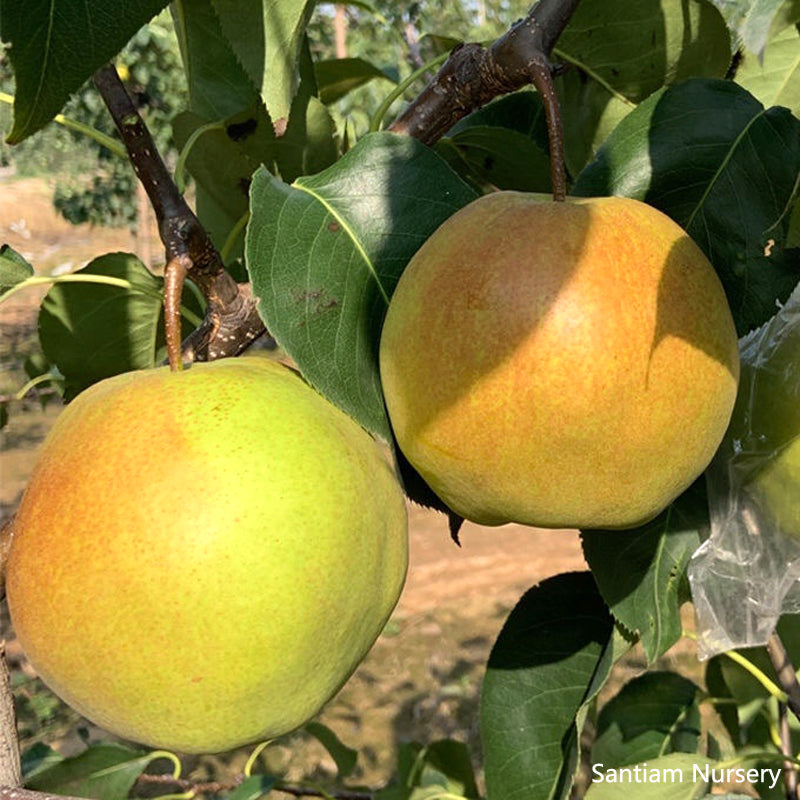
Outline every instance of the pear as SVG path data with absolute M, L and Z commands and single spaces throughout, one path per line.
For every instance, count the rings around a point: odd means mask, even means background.
M 7 575 L 7 594 L 14 628 L 30 661 L 45 682 L 70 705 L 102 727 L 126 739 L 183 752 L 219 752 L 248 742 L 275 738 L 304 724 L 337 692 L 374 643 L 398 600 L 407 567 L 407 526 L 404 496 L 381 447 L 354 421 L 327 402 L 288 367 L 254 356 L 195 365 L 178 373 L 158 368 L 111 377 L 82 392 L 61 414 L 43 446 L 14 523 Z
M 481 197 L 446 220 L 410 260 L 391 299 L 380 341 L 380 369 L 388 412 L 400 449 L 436 493 L 458 514 L 486 526 L 512 522 L 552 528 L 629 528 L 653 518 L 697 478 L 710 461 L 725 432 L 735 400 L 739 368 L 736 331 L 722 285 L 704 254 L 679 226 L 653 207 L 629 198 L 569 198 L 567 202 L 544 201 L 541 196 L 505 191 Z

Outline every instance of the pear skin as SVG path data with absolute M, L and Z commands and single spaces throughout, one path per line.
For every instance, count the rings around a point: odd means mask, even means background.
M 195 365 L 181 372 L 157 369 L 119 375 L 96 384 L 78 396 L 60 416 L 46 440 L 15 520 L 8 566 L 7 593 L 14 628 L 29 659 L 46 683 L 79 712 L 116 735 L 155 747 L 187 752 L 220 752 L 251 741 L 275 738 L 305 723 L 338 691 L 380 634 L 400 595 L 407 566 L 407 527 L 404 495 L 382 450 L 363 429 L 310 388 L 289 368 L 262 358 L 248 357 Z
M 567 202 L 545 201 L 539 196 L 507 191 L 484 196 L 453 215 L 426 241 L 407 266 L 391 300 L 380 342 L 380 369 L 389 416 L 401 450 L 439 496 L 460 516 L 490 526 L 511 522 L 551 528 L 629 528 L 654 517 L 695 480 L 709 463 L 725 432 L 736 397 L 739 368 L 736 331 L 722 285 L 702 251 L 678 225 L 653 207 L 628 198 L 568 198 Z

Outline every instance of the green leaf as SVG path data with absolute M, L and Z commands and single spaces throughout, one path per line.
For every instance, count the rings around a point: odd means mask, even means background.
M 212 0 L 222 30 L 232 50 L 262 98 L 273 121 L 282 128 L 289 117 L 291 104 L 299 85 L 298 62 L 306 26 L 315 4 L 310 0 L 265 0 L 243 3 L 233 0 Z
M 700 532 L 708 526 L 707 502 L 701 479 L 660 515 L 642 527 L 627 531 L 582 531 L 583 552 L 602 595 L 616 620 L 628 630 L 639 635 L 647 659 L 651 664 L 681 636 L 680 604 L 687 598 L 685 570 L 692 554 L 702 541 Z
M 578 177 L 572 191 L 577 195 L 621 195 L 639 198 L 668 214 L 688 231 L 710 259 L 723 283 L 740 335 L 758 326 L 775 314 L 775 301 L 784 302 L 800 278 L 800 257 L 786 246 L 791 206 L 800 170 L 800 122 L 785 108 L 766 109 L 744 89 L 729 81 L 692 79 L 651 96 L 621 122 L 592 161 Z
M 162 279 L 155 276 L 133 255 L 125 253 L 110 253 L 95 259 L 73 275 L 100 275 L 129 282 L 130 288 L 83 282 L 58 283 L 49 290 L 42 303 L 39 315 L 39 337 L 43 352 L 48 361 L 56 366 L 65 379 L 67 400 L 93 383 L 118 373 L 155 366 L 163 350 L 164 340 L 162 313 Z M 194 299 L 188 288 L 184 294 L 185 304 L 193 305 Z M 185 327 L 184 335 L 191 329 Z
M 670 672 L 649 672 L 631 680 L 610 700 L 602 708 L 598 720 L 596 737 L 592 749 L 592 760 L 596 763 L 603 763 L 606 768 L 642 763 L 672 752 L 696 753 L 701 735 L 700 711 L 698 705 L 699 688 L 692 682 L 678 674 Z
M 800 18 L 800 4 L 795 0 L 710 0 L 719 10 L 730 29 L 736 47 L 742 46 L 756 55 L 761 54 L 772 32 L 779 30 L 786 25 L 796 21 Z
M 328 727 L 318 722 L 313 721 L 306 724 L 304 729 L 321 743 L 336 763 L 339 780 L 351 775 L 357 764 L 358 755 L 357 751 L 343 744 L 335 732 Z
M 425 771 L 435 771 L 444 777 L 444 785 L 448 792 L 470 800 L 479 798 L 479 793 L 475 778 L 474 771 L 466 744 L 450 739 L 434 742 L 425 748 L 423 773 L 421 783 L 425 783 Z
M 437 142 L 436 150 L 462 178 L 488 190 L 497 189 L 536 192 L 551 192 L 550 161 L 548 154 L 526 135 L 520 132 L 501 127 L 475 126 L 459 131 Z
M 118 745 L 108 744 L 96 744 L 76 756 L 64 759 L 50 767 L 36 772 L 27 782 L 27 787 L 39 791 L 71 796 L 104 798 L 114 800 L 127 797 L 136 780 L 151 760 L 149 754 Z
M 687 3 L 682 0 L 625 0 L 609 4 L 601 0 L 582 0 L 554 51 L 555 56 L 575 66 L 556 81 L 564 123 L 566 167 L 576 176 L 618 123 L 652 92 L 691 76 L 724 77 L 731 60 L 730 38 L 724 22 L 719 14 L 707 0 Z
M 258 98 L 256 87 L 249 81 L 243 66 L 236 58 L 223 32 L 211 0 L 176 0 L 172 5 L 173 18 L 186 74 L 189 98 L 189 108 L 192 112 L 209 121 L 225 119 L 255 105 Z
M 316 90 L 310 54 L 306 46 L 301 55 L 302 83 L 293 103 L 288 127 L 282 136 L 277 137 L 266 109 L 228 47 L 224 46 L 211 58 L 212 64 L 219 62 L 217 69 L 207 75 L 201 56 L 204 47 L 212 47 L 216 35 L 221 36 L 217 19 L 202 0 L 189 0 L 190 5 L 182 4 L 184 29 L 192 100 L 189 111 L 177 115 L 173 121 L 173 130 L 178 147 L 183 148 L 196 129 L 215 122 L 221 127 L 201 133 L 189 153 L 186 166 L 198 184 L 197 214 L 217 246 L 222 247 L 232 229 L 247 210 L 249 186 L 255 169 L 262 164 L 289 182 L 302 174 L 319 172 L 336 160 L 338 153 L 335 138 L 335 126 L 326 108 L 314 95 Z M 234 86 L 229 92 L 220 76 L 226 74 Z M 197 68 L 192 67 L 192 57 L 201 61 Z M 240 249 L 231 252 L 231 259 L 240 256 Z
M 767 107 L 777 105 L 789 108 L 795 116 L 800 116 L 800 33 L 796 27 L 790 26 L 785 28 L 769 41 L 762 57 L 749 52 L 745 53 L 736 71 L 736 82 L 752 94 Z
M 488 800 L 534 800 L 564 797 L 569 791 L 576 763 L 578 728 L 576 721 L 583 705 L 598 687 L 593 678 L 610 660 L 608 654 L 614 626 L 589 572 L 560 575 L 547 580 L 524 595 L 508 618 L 491 652 L 483 685 L 481 703 L 481 728 L 484 753 Z
M 549 142 L 544 110 L 539 93 L 529 90 L 521 90 L 493 101 L 459 121 L 435 146 L 436 151 L 468 182 L 478 186 L 482 193 L 495 188 L 537 192 L 550 192 Z
M 105 275 L 131 282 L 132 289 L 97 284 L 69 283 L 57 284 L 49 290 L 42 303 L 39 316 L 39 335 L 43 353 L 65 376 L 68 396 L 73 396 L 95 382 L 121 372 L 154 366 L 161 306 L 161 281 L 150 273 L 134 255 L 123 253 L 112 253 L 97 258 L 75 274 Z
M 251 775 L 244 780 L 236 789 L 226 795 L 226 800 L 258 800 L 269 793 L 277 783 L 277 779 L 271 776 L 265 775 Z
M 587 77 L 585 73 L 572 69 L 555 80 L 563 116 L 565 160 L 568 172 L 574 176 L 579 173 L 622 119 L 628 115 L 636 106 L 634 102 Z
M 603 0 L 582 0 L 560 38 L 554 52 L 555 56 L 581 69 L 588 79 L 635 103 L 641 102 L 656 90 L 690 76 L 723 77 L 731 61 L 730 37 L 724 22 L 718 11 L 706 0 L 688 3 L 683 0 L 617 0 L 612 5 Z
M 138 30 L 168 4 L 163 0 L 132 0 L 112 7 L 104 0 L 85 0 L 79 3 L 58 3 L 54 0 L 32 0 L 22 3 L 12 0 L 0 0 L 0 38 L 11 45 L 8 54 L 14 69 L 16 84 L 13 128 L 7 139 L 10 144 L 16 144 L 43 127 L 58 113 L 71 94 L 77 91 L 96 70 L 115 56 Z
M 794 201 L 790 216 L 789 229 L 787 235 L 787 239 L 786 244 L 787 248 L 800 248 L 800 198 Z
M 347 58 L 320 60 L 313 65 L 320 99 L 323 103 L 328 104 L 335 102 L 345 96 L 351 91 L 375 79 L 385 79 L 394 82 L 390 76 L 369 62 L 361 58 L 352 57 Z
M 37 742 L 21 754 L 21 764 L 22 774 L 25 779 L 26 783 L 38 772 L 45 770 L 64 760 L 65 757 L 49 746 L 41 742 Z
M 366 136 L 336 164 L 314 177 L 301 177 L 290 187 L 261 168 L 255 175 L 251 191 L 251 217 L 246 234 L 246 263 L 265 323 L 311 384 L 370 431 L 390 437 L 382 397 L 377 358 L 381 326 L 391 294 L 407 261 L 439 224 L 476 196 L 432 151 L 408 137 L 383 133 Z
M 703 778 L 715 765 L 704 757 L 682 753 L 673 753 L 660 758 L 641 764 L 623 768 L 623 772 L 612 770 L 606 773 L 593 769 L 593 781 L 585 796 L 586 800 L 622 800 L 633 795 L 638 800 L 693 800 L 705 796 L 710 783 Z
M 0 430 L 6 427 L 9 421 L 9 415 L 7 405 L 6 403 L 0 403 Z
M 34 275 L 34 270 L 27 260 L 7 244 L 3 244 L 0 248 L 0 294 Z
M 375 800 L 423 800 L 430 797 L 440 797 L 443 791 L 449 797 L 477 800 L 479 794 L 466 744 L 452 740 L 441 740 L 425 746 L 415 742 L 400 744 L 398 751 L 398 771 L 396 782 L 377 792 Z

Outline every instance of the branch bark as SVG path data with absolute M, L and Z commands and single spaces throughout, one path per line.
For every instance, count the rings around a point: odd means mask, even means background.
M 265 326 L 258 315 L 252 294 L 242 289 L 224 268 L 220 256 L 203 227 L 177 188 L 156 147 L 151 135 L 112 64 L 107 64 L 92 77 L 113 119 L 127 150 L 136 175 L 146 191 L 156 215 L 161 239 L 165 247 L 167 263 L 181 263 L 187 266 L 189 276 L 200 288 L 208 302 L 206 316 L 202 324 L 183 344 L 183 357 L 187 360 L 209 360 L 238 354 L 265 332 Z
M 788 757 L 784 765 L 784 776 L 785 794 L 786 800 L 798 800 L 798 778 L 796 769 L 792 760 L 790 760 L 793 756 L 792 739 L 786 704 L 779 702 L 779 715 L 778 726 L 781 743 L 781 749 L 784 755 Z
M 145 773 L 137 779 L 137 785 L 142 788 L 153 786 L 161 786 L 167 791 L 193 792 L 199 794 L 217 794 L 230 791 L 242 783 L 243 776 L 236 780 L 228 783 L 213 782 L 199 783 L 165 774 L 156 775 Z M 306 786 L 278 783 L 271 790 L 298 798 L 334 798 L 334 800 L 373 800 L 375 791 L 351 790 L 347 789 L 324 791 Z M 1 793 L 0 800 L 3 800 Z
M 472 43 L 457 47 L 430 83 L 389 128 L 393 132 L 410 135 L 428 144 L 433 144 L 457 121 L 498 96 L 520 89 L 533 81 L 532 71 L 546 64 L 551 73 L 550 52 L 577 7 L 579 0 L 540 0 L 526 16 L 488 47 Z
M 13 787 L 19 786 L 21 782 L 21 770 L 19 746 L 17 732 L 16 718 L 8 668 L 5 656 L 5 642 L 0 640 L 0 783 Z
M 82 800 L 71 796 L 58 795 L 30 790 L 12 786 L 0 786 L 0 800 Z
M 774 632 L 768 641 L 766 648 L 776 672 L 780 686 L 787 696 L 786 705 L 800 721 L 800 686 L 795 669 L 783 644 L 778 634 Z

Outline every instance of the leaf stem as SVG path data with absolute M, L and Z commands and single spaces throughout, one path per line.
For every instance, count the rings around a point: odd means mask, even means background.
M 204 124 L 194 130 L 187 140 L 179 155 L 174 172 L 176 185 L 180 193 L 184 194 L 186 188 L 185 167 L 186 161 L 192 149 L 199 138 L 205 133 L 214 130 L 224 129 L 225 125 L 223 121 L 217 121 Z
M 743 668 L 757 680 L 767 691 L 772 696 L 776 698 L 779 702 L 786 703 L 788 699 L 788 695 L 758 667 L 740 653 L 734 650 L 722 652 L 721 655 L 725 656 L 736 663 Z M 697 642 L 697 635 L 691 631 L 683 630 L 682 635 L 687 638 Z
M 724 655 L 742 667 L 749 673 L 774 697 L 781 703 L 786 703 L 788 698 L 787 694 L 781 689 L 761 670 L 754 664 L 740 653 L 736 651 L 725 651 Z
M 18 292 L 31 287 L 41 285 L 65 283 L 90 283 L 107 285 L 125 289 L 161 302 L 162 298 L 160 292 L 133 283 L 125 279 L 102 275 L 87 273 L 69 273 L 64 275 L 52 276 L 33 276 L 24 280 L 7 290 L 0 298 L 0 303 L 4 302 L 11 296 Z M 181 314 L 192 326 L 199 326 L 202 322 L 201 318 L 188 308 L 182 305 L 179 310 Z
M 257 744 L 249 756 L 243 770 L 246 777 L 251 777 L 252 771 L 253 768 L 257 759 L 266 748 L 270 744 L 272 740 L 267 740 Z
M 443 53 L 431 60 L 414 71 L 404 80 L 388 93 L 375 112 L 370 122 L 369 131 L 376 132 L 380 130 L 383 121 L 391 106 L 397 99 L 403 95 L 406 90 L 429 71 L 443 63 L 449 58 L 450 53 Z
M 22 400 L 29 391 L 42 383 L 57 380 L 54 376 L 48 372 L 35 377 L 30 380 L 20 389 L 14 394 L 14 400 Z
M 229 232 L 223 245 L 220 251 L 220 256 L 225 264 L 227 263 L 234 245 L 238 237 L 247 224 L 250 218 L 250 211 L 248 210 L 240 217 Z
M 159 759 L 166 759 L 172 762 L 173 768 L 172 777 L 176 780 L 180 778 L 182 770 L 182 765 L 180 760 L 176 754 L 167 750 L 154 750 L 149 755 L 149 763 Z
M 61 114 L 57 114 L 54 118 L 55 122 L 75 131 L 87 136 L 108 149 L 116 155 L 127 160 L 127 153 L 123 145 L 118 141 L 91 126 L 85 124 Z M 0 102 L 2 102 L 13 105 L 14 101 L 14 96 L 0 91 Z

